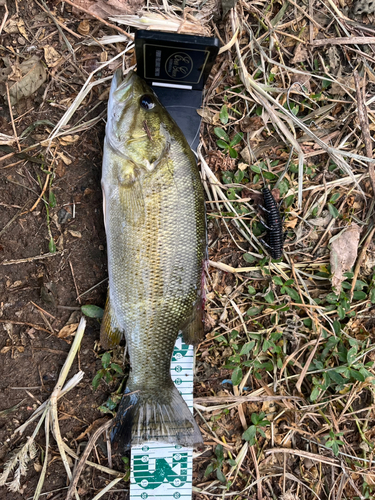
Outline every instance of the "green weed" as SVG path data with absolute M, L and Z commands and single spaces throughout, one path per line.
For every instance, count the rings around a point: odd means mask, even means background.
M 215 135 L 220 139 L 216 141 L 218 146 L 226 152 L 228 152 L 230 157 L 234 159 L 238 157 L 238 152 L 233 148 L 241 142 L 243 138 L 243 132 L 236 133 L 232 140 L 229 137 L 225 131 L 219 127 L 216 127 L 214 130 Z

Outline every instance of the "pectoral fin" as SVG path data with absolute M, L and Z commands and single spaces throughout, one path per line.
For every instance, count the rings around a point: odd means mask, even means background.
M 120 186 L 119 193 L 120 194 L 121 208 L 123 211 L 125 219 L 127 223 L 133 225 L 140 224 L 144 221 L 145 215 L 145 203 L 142 188 L 141 182 L 137 180 L 130 186 Z
M 119 345 L 123 332 L 119 326 L 113 309 L 111 306 L 109 295 L 109 290 L 108 290 L 104 313 L 101 325 L 100 334 L 100 340 L 101 346 L 105 349 L 111 349 Z

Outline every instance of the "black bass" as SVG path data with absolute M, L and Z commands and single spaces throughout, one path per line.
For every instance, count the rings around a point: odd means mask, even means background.
M 206 231 L 204 193 L 194 155 L 180 129 L 145 82 L 132 71 L 123 79 L 119 70 L 114 76 L 110 90 L 103 160 L 102 182 L 108 259 L 109 291 L 101 331 L 101 342 L 104 347 L 114 347 L 124 332 L 130 360 L 131 370 L 112 432 L 112 442 L 119 452 L 149 440 L 154 440 L 194 447 L 202 443 L 201 433 L 190 411 L 172 381 L 170 373 L 171 357 L 179 331 L 183 331 L 183 339 L 188 344 L 196 344 L 203 333 L 203 295 L 202 284 L 203 268 L 206 257 Z

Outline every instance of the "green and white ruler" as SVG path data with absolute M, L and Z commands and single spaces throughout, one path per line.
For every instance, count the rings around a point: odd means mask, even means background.
M 179 446 L 150 441 L 142 445 L 131 447 L 130 500 L 140 499 L 191 500 L 192 496 L 192 459 L 193 449 Z M 183 343 L 180 334 L 176 341 L 171 364 L 171 375 L 176 386 L 191 411 L 193 411 L 193 363 L 194 353 L 193 346 L 189 346 Z

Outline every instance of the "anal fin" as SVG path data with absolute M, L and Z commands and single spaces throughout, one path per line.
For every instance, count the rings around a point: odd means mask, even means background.
M 204 315 L 203 300 L 199 298 L 193 308 L 193 312 L 189 319 L 185 322 L 183 326 L 181 327 L 183 340 L 185 344 L 190 345 L 195 345 L 199 343 L 203 338 L 204 334 L 203 325 L 204 327 Z
M 119 326 L 116 317 L 115 313 L 111 305 L 109 295 L 109 290 L 108 290 L 104 313 L 102 320 L 100 332 L 100 340 L 101 346 L 105 349 L 111 349 L 115 347 L 120 343 L 123 332 Z

